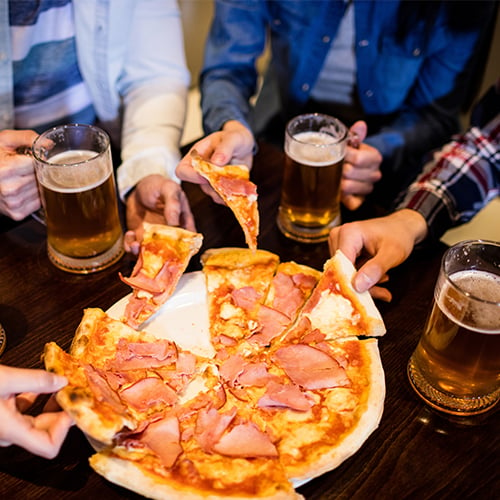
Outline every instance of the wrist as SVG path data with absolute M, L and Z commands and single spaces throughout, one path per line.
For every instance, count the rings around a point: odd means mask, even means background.
M 404 208 L 393 213 L 392 216 L 403 221 L 406 229 L 411 235 L 415 246 L 426 238 L 428 234 L 428 229 L 427 222 L 423 215 L 418 211 L 406 208 Z

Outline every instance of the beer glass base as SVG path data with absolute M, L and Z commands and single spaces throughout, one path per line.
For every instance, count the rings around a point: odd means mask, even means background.
M 469 397 L 460 397 L 440 391 L 430 384 L 421 373 L 412 355 L 409 361 L 407 368 L 408 377 L 411 385 L 419 397 L 431 407 L 442 412 L 452 415 L 459 416 L 470 416 L 483 413 L 493 408 L 498 401 L 499 395 L 499 390 L 493 393 L 485 396 Z
M 281 232 L 287 237 L 293 240 L 304 243 L 319 243 L 327 241 L 331 229 L 341 224 L 340 214 L 331 222 L 327 226 L 311 228 L 296 225 L 285 217 L 284 217 L 280 211 L 277 218 L 277 225 Z
M 74 258 L 66 256 L 58 252 L 49 244 L 47 245 L 48 255 L 51 262 L 60 269 L 65 271 L 77 274 L 88 274 L 99 271 L 109 267 L 121 259 L 124 253 L 123 244 L 123 237 L 121 236 L 110 249 L 105 252 L 95 256 L 87 258 Z

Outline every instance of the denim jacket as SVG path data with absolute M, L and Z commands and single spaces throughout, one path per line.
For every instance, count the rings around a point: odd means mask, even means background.
M 399 1 L 354 1 L 355 25 L 355 53 L 357 69 L 357 93 L 365 115 L 390 117 L 383 128 L 365 141 L 378 149 L 386 161 L 391 161 L 394 169 L 402 146 L 413 148 L 412 152 L 421 155 L 445 142 L 458 128 L 458 112 L 463 101 L 468 82 L 464 74 L 479 37 L 478 30 L 453 34 L 446 25 L 443 12 L 439 16 L 427 41 L 422 26 L 416 26 L 401 44 L 394 39 Z M 344 0 L 298 0 L 216 0 L 213 23 L 206 45 L 204 66 L 201 76 L 202 106 L 205 132 L 219 130 L 226 121 L 236 119 L 248 126 L 252 121 L 250 99 L 256 91 L 257 78 L 256 61 L 264 50 L 269 30 L 273 70 L 277 77 L 282 109 L 296 115 L 308 99 L 336 33 L 345 8 Z

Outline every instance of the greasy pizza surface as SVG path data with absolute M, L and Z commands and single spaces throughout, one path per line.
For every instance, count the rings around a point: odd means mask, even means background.
M 243 165 L 231 165 L 219 166 L 205 160 L 194 150 L 191 154 L 193 168 L 201 175 L 206 178 L 211 186 L 228 206 L 234 214 L 244 233 L 246 242 L 249 248 L 253 250 L 257 249 L 257 239 L 259 232 L 259 216 L 257 200 L 258 198 L 256 185 L 249 180 L 249 168 Z
M 201 234 L 192 232 L 181 228 L 155 224 L 143 223 L 144 233 L 137 262 L 130 277 L 119 276 L 125 283 L 132 287 L 133 292 L 125 308 L 124 321 L 131 326 L 136 328 L 150 318 L 173 293 L 192 256 L 197 253 L 202 243 L 203 238 Z
M 277 255 L 260 250 L 226 248 L 207 251 L 201 258 L 206 281 L 210 323 L 210 335 L 216 354 L 208 359 L 180 349 L 174 342 L 137 331 L 96 308 L 86 310 L 68 355 L 52 343 L 46 346 L 45 360 L 47 369 L 67 376 L 70 384 L 58 393 L 58 401 L 82 430 L 105 446 L 89 460 L 94 469 L 111 481 L 152 498 L 269 498 L 301 498 L 292 486 L 333 469 L 358 450 L 380 421 L 384 398 L 384 377 L 376 340 L 362 337 L 383 334 L 383 322 L 368 298 L 349 289 L 349 265 L 340 253 L 327 261 L 323 273 L 295 263 L 280 263 Z M 337 303 L 339 295 L 350 304 L 331 314 L 321 303 Z

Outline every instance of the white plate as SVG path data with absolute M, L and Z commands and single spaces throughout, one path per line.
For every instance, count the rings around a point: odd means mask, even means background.
M 205 278 L 201 271 L 185 274 L 181 277 L 174 293 L 153 317 L 141 325 L 140 330 L 145 331 L 157 337 L 172 340 L 181 348 L 203 356 L 212 357 L 215 353 L 210 341 Z M 107 314 L 115 319 L 119 319 L 123 316 L 126 304 L 131 294 L 121 299 L 108 309 Z

